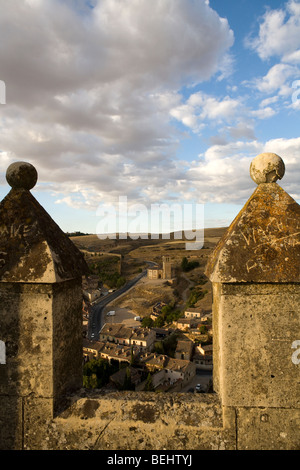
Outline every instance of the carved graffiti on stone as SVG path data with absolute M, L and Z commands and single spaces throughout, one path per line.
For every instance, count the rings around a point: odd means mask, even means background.
M 241 234 L 244 240 L 246 248 L 251 248 L 254 255 L 254 257 L 247 260 L 246 267 L 248 273 L 253 269 L 257 267 L 263 269 L 269 256 L 273 256 L 274 251 L 279 254 L 290 249 L 290 247 L 294 247 L 300 244 L 300 231 L 295 231 L 300 229 L 298 226 L 294 228 L 295 232 L 287 234 L 283 232 L 282 223 L 273 218 L 272 218 L 265 228 L 259 226 L 247 231 L 241 231 Z
M 1 268 L 5 265 L 6 261 L 6 259 L 7 253 L 5 252 L 0 252 L 0 268 Z

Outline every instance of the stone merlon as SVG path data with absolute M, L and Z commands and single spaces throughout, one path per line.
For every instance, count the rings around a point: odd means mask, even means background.
M 73 243 L 63 232 L 33 196 L 29 190 L 34 186 L 37 179 L 36 169 L 28 163 L 22 162 L 15 162 L 8 168 L 6 177 L 12 189 L 0 204 L 0 280 L 8 282 L 29 282 L 52 283 L 80 277 L 88 272 L 84 257 Z
M 212 282 L 213 300 L 213 393 L 164 393 L 125 391 L 111 393 L 83 388 L 82 293 L 82 275 L 87 269 L 81 254 L 30 193 L 37 180 L 37 172 L 33 166 L 19 161 L 7 170 L 7 180 L 12 189 L 0 205 L 0 450 L 170 450 L 300 450 L 300 444 L 300 261 L 300 207 L 275 181 L 283 177 L 285 169 L 282 159 L 276 154 L 261 154 L 252 161 L 249 174 L 258 186 L 214 251 L 205 271 Z M 170 358 L 169 365 L 176 361 Z M 180 364 L 190 364 L 183 360 Z
M 300 207 L 293 198 L 286 193 L 276 182 L 275 177 L 270 183 L 271 178 L 267 176 L 263 178 L 265 169 L 262 169 L 260 173 L 254 180 L 259 183 L 255 191 L 232 223 L 227 231 L 219 242 L 206 268 L 206 274 L 212 282 L 256 282 L 260 283 L 271 282 L 300 282 Z M 261 164 L 270 165 L 275 154 L 261 154 L 259 161 L 254 159 L 251 166 L 251 175 L 258 175 L 258 170 L 254 167 L 255 160 L 259 169 Z M 271 166 L 269 175 L 277 174 Z M 268 155 L 270 161 L 265 161 Z M 280 169 L 284 168 L 283 161 Z

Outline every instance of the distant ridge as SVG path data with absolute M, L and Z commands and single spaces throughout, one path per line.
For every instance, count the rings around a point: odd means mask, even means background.
M 183 230 L 169 233 L 132 233 L 128 234 L 124 233 L 110 234 L 91 234 L 78 232 L 68 233 L 66 234 L 71 237 L 92 236 L 96 236 L 100 239 L 104 240 L 108 239 L 112 240 L 125 241 L 132 241 L 133 239 L 146 240 L 157 240 L 188 241 L 192 241 L 196 236 L 197 232 L 201 234 L 202 230 Z M 204 228 L 204 238 L 209 237 L 221 237 L 228 227 L 218 227 L 216 228 Z M 186 235 L 190 235 L 187 237 Z

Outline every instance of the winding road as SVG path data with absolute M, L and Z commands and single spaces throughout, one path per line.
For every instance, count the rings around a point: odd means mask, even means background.
M 103 319 L 102 312 L 105 306 L 130 289 L 141 279 L 147 275 L 147 270 L 145 270 L 133 279 L 127 282 L 124 286 L 112 293 L 106 296 L 100 301 L 92 307 L 89 318 L 88 331 L 87 337 L 91 340 L 99 340 L 99 333 L 103 325 Z M 148 265 L 151 266 L 157 264 L 147 260 Z

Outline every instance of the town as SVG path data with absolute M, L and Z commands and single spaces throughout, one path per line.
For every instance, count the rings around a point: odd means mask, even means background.
M 106 392 L 120 390 L 203 393 L 212 392 L 212 370 L 213 366 L 212 353 L 212 309 L 193 306 L 194 302 L 181 302 L 167 301 L 164 296 L 159 301 L 155 296 L 150 309 L 140 308 L 133 312 L 129 309 L 114 306 L 114 299 L 118 299 L 118 291 L 127 282 L 121 282 L 121 257 L 115 267 L 115 284 L 100 280 L 99 271 L 91 269 L 91 275 L 83 277 L 83 385 L 87 388 L 97 388 Z M 158 285 L 161 293 L 170 286 L 178 286 L 178 275 L 184 275 L 184 271 L 191 271 L 200 265 L 196 260 L 188 261 L 187 256 L 182 256 L 179 267 L 169 256 L 162 256 L 161 263 L 148 263 L 148 267 L 139 275 L 139 283 L 143 283 L 148 289 Z M 95 310 L 98 304 L 103 307 L 99 310 L 101 318 L 99 331 L 93 332 Z M 92 260 L 89 265 L 96 268 L 95 259 L 102 256 L 98 252 L 90 253 L 86 252 L 87 259 Z M 130 289 L 132 299 L 136 296 L 136 287 Z M 115 259 L 111 258 L 111 264 L 116 263 Z

